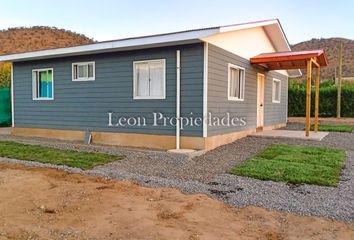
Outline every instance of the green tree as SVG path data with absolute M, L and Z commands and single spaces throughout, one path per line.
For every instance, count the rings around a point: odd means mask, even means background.
M 0 63 L 0 88 L 5 88 L 10 87 L 11 75 L 11 64 L 7 63 Z

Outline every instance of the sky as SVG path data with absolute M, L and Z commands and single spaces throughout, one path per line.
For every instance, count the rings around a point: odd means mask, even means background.
M 148 0 L 58 0 L 54 1 L 48 0 L 14 0 L 8 1 L 1 0 L 0 29 L 6 29 L 11 27 L 48 26 L 53 26 L 81 33 L 98 41 L 108 40 L 176 31 L 260 20 L 278 18 L 282 25 L 288 39 L 291 44 L 315 38 L 341 37 L 354 39 L 354 1 L 350 0 L 246 0 L 239 1 L 235 0 L 188 0 Z

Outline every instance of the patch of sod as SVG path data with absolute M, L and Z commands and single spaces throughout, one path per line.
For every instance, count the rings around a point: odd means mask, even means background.
M 99 165 L 105 164 L 113 161 L 122 159 L 123 156 L 112 155 L 103 153 L 83 152 L 76 151 L 72 150 L 62 150 L 54 148 L 41 146 L 37 145 L 30 145 L 13 142 L 4 141 L 0 141 L 0 157 L 4 157 L 21 160 L 34 161 L 42 163 L 48 163 L 58 165 L 65 165 L 71 167 L 75 167 L 83 169 L 89 169 Z
M 346 125 L 319 125 L 318 131 L 335 132 L 349 132 L 349 133 L 353 132 L 354 128 L 354 126 Z M 311 129 L 313 132 L 314 127 L 312 124 Z
M 310 184 L 328 186 L 337 186 L 342 168 L 346 157 L 345 152 L 342 150 L 320 147 L 316 147 L 292 145 L 281 145 L 273 145 L 269 147 L 262 152 L 256 155 L 242 164 L 234 166 L 231 170 L 232 174 L 265 180 L 280 181 L 297 184 Z

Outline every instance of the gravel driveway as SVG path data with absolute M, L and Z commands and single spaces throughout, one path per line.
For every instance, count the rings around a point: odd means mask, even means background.
M 235 142 L 210 151 L 203 155 L 191 159 L 186 156 L 166 152 L 105 146 L 88 146 L 84 144 L 52 140 L 46 140 L 34 138 L 22 138 L 11 136 L 0 136 L 0 140 L 14 140 L 19 142 L 52 146 L 64 149 L 74 149 L 92 151 L 99 151 L 117 154 L 122 154 L 126 156 L 125 160 L 115 162 L 87 171 L 60 166 L 4 159 L 0 159 L 4 162 L 19 162 L 29 165 L 53 167 L 72 172 L 79 172 L 98 175 L 112 178 L 132 180 L 144 185 L 155 187 L 165 186 L 178 188 L 185 192 L 194 193 L 205 193 L 212 197 L 220 199 L 233 206 L 242 207 L 249 205 L 254 205 L 266 208 L 292 212 L 308 215 L 324 216 L 352 222 L 354 221 L 354 133 L 330 133 L 322 142 L 286 139 L 251 137 L 246 137 Z M 297 185 L 252 179 L 228 174 L 231 167 L 244 161 L 268 146 L 279 143 L 332 147 L 346 150 L 347 158 L 342 174 L 340 183 L 337 188 L 311 185 Z M 301 125 L 290 124 L 288 128 L 298 129 Z

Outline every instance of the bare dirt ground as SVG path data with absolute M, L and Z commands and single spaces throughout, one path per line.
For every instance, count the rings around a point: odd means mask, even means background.
M 354 239 L 354 225 L 321 218 L 300 216 L 292 214 L 266 210 L 261 208 L 249 207 L 242 209 L 231 208 L 219 201 L 213 200 L 204 195 L 186 195 L 174 189 L 162 188 L 147 188 L 128 182 L 108 180 L 94 176 L 71 174 L 52 169 L 38 168 L 32 168 L 18 165 L 0 164 L 0 240 L 7 239 L 170 239 L 184 239 L 188 240 L 203 239 L 348 239 Z

